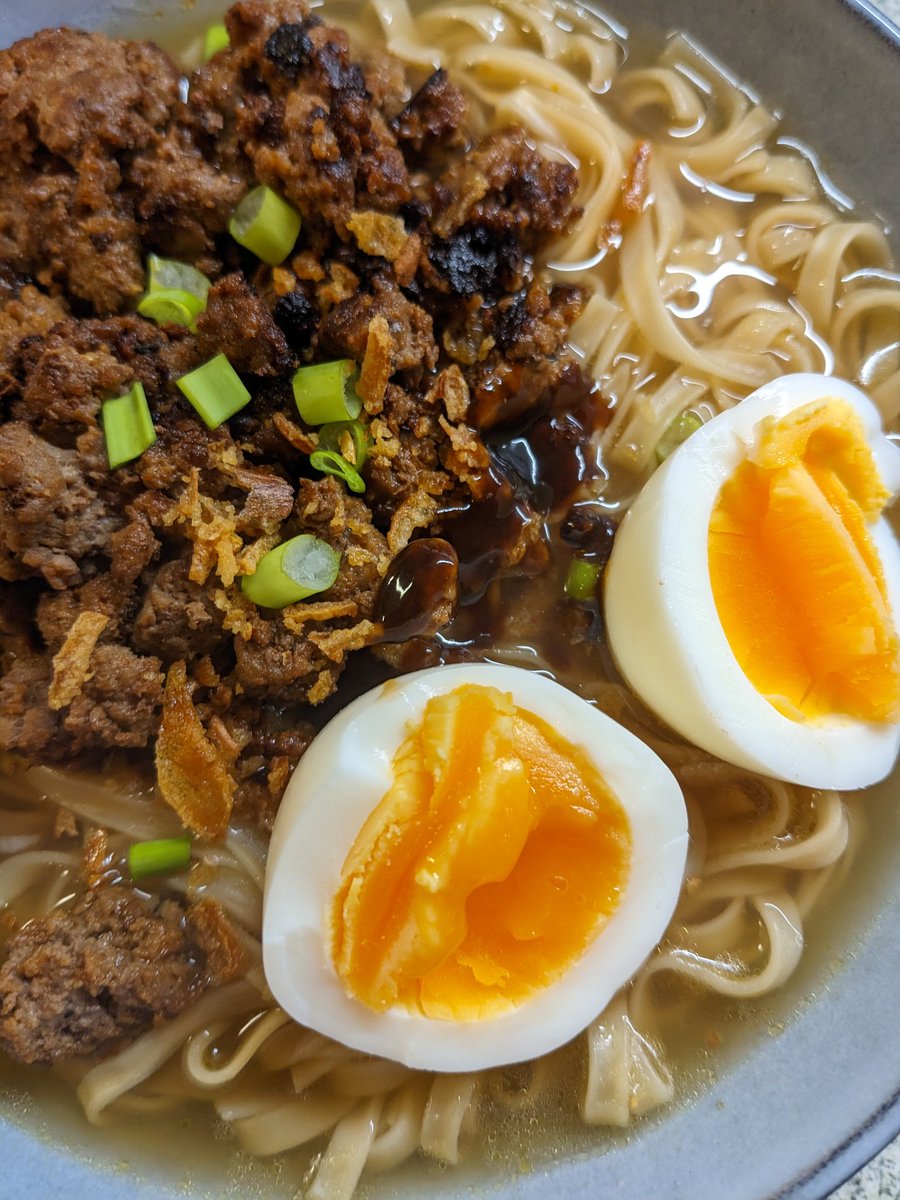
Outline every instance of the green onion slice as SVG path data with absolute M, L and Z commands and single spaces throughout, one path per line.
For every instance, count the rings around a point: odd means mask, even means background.
M 318 449 L 332 451 L 341 454 L 343 435 L 348 433 L 352 440 L 354 455 L 352 465 L 361 470 L 367 460 L 370 442 L 365 426 L 358 419 L 325 423 L 318 429 Z
M 156 433 L 142 384 L 138 380 L 126 395 L 103 401 L 101 407 L 101 419 L 107 456 L 110 468 L 114 469 L 137 458 L 156 441 Z
M 662 463 L 667 458 L 692 434 L 702 427 L 703 422 L 700 416 L 691 410 L 685 410 L 676 417 L 665 430 L 656 447 L 656 456 L 658 463 Z
M 150 875 L 181 871 L 189 865 L 191 854 L 191 836 L 185 836 L 134 843 L 128 850 L 128 865 L 132 880 L 138 880 Z
M 142 298 L 137 309 L 139 314 L 159 324 L 178 324 L 188 327 L 192 326 L 197 317 L 204 309 L 205 303 L 191 292 L 175 289 L 158 289 L 149 292 Z
M 359 415 L 362 406 L 354 386 L 357 376 L 355 365 L 352 360 L 344 359 L 301 367 L 294 374 L 292 383 L 295 400 L 299 414 L 306 424 L 314 426 L 336 423 L 354 419 Z
M 326 474 L 331 474 L 344 481 L 349 489 L 354 493 L 361 494 L 366 490 L 364 481 L 354 466 L 338 453 L 330 450 L 317 450 L 310 457 L 310 464 L 314 469 Z
M 597 587 L 601 573 L 601 567 L 597 564 L 574 557 L 569 567 L 564 587 L 566 595 L 571 599 L 584 602 L 596 599 Z
M 328 589 L 334 584 L 340 568 L 341 554 L 326 542 L 310 534 L 302 534 L 277 546 L 263 557 L 252 575 L 242 577 L 241 583 L 244 594 L 258 606 L 270 608 L 282 608 Z
M 204 306 L 211 284 L 209 279 L 205 274 L 188 264 L 175 260 L 162 258 L 154 254 L 149 254 L 147 261 L 147 293 L 163 290 L 170 290 L 187 292 L 201 301 Z
M 210 429 L 215 429 L 245 406 L 252 399 L 249 392 L 225 355 L 220 354 L 176 381 L 177 385 Z
M 205 62 L 210 60 L 217 52 L 230 46 L 230 38 L 226 26 L 222 24 L 216 24 L 209 27 L 206 31 L 204 39 L 203 58 Z
M 300 214 L 268 186 L 261 185 L 249 192 L 238 205 L 229 224 L 229 232 L 236 241 L 269 265 L 274 266 L 283 262 L 292 249 L 300 232 L 301 222 Z

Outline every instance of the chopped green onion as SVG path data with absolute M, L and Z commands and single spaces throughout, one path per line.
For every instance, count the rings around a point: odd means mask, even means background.
M 568 571 L 564 586 L 566 595 L 573 600 L 582 601 L 589 601 L 596 598 L 597 586 L 601 573 L 601 567 L 597 564 L 578 558 L 573 558 Z
M 354 455 L 352 464 L 359 470 L 363 467 L 368 457 L 370 442 L 365 426 L 358 419 L 325 423 L 318 430 L 319 441 L 318 446 L 320 450 L 329 450 L 343 454 L 342 448 L 343 434 L 349 434 L 353 444 Z
M 101 419 L 107 456 L 110 468 L 114 469 L 137 458 L 156 441 L 156 433 L 142 384 L 138 380 L 126 395 L 103 401 L 101 407 Z
M 310 464 L 314 469 L 326 474 L 331 474 L 343 480 L 351 491 L 360 494 L 365 491 L 365 483 L 356 469 L 339 453 L 329 450 L 317 450 L 310 457 Z
M 275 192 L 266 186 L 262 185 L 249 192 L 238 205 L 229 224 L 229 232 L 236 241 L 269 265 L 274 266 L 283 262 L 292 249 L 300 232 L 301 218 L 298 212 Z
M 209 279 L 205 274 L 188 264 L 175 260 L 161 258 L 154 254 L 149 254 L 147 261 L 147 292 L 165 290 L 185 291 L 200 300 L 204 306 L 211 284 Z
M 143 316 L 159 324 L 172 323 L 192 328 L 197 317 L 205 309 L 211 282 L 203 273 L 188 264 L 150 254 L 147 261 L 147 289 L 136 310 Z
M 226 26 L 222 24 L 210 26 L 205 32 L 203 55 L 204 61 L 209 61 L 217 52 L 230 46 L 230 38 Z
M 691 410 L 685 410 L 676 417 L 665 430 L 656 447 L 656 459 L 661 464 L 667 458 L 692 434 L 702 427 L 703 422 L 700 416 Z
M 130 845 L 128 852 L 128 865 L 132 880 L 138 880 L 146 876 L 181 871 L 189 865 L 191 854 L 191 836 L 186 836 L 140 842 Z
M 225 355 L 220 354 L 176 381 L 178 387 L 187 398 L 209 428 L 216 428 L 244 407 L 252 399 L 249 392 Z
M 188 291 L 172 289 L 158 289 L 149 292 L 142 298 L 137 309 L 139 314 L 159 324 L 176 324 L 188 327 L 192 326 L 196 318 L 204 309 L 204 302 Z
M 242 577 L 241 583 L 244 594 L 258 606 L 270 608 L 282 608 L 330 588 L 337 578 L 341 560 L 341 554 L 326 542 L 310 534 L 302 534 L 277 546 L 262 558 L 254 574 Z
M 356 419 L 361 410 L 361 402 L 355 391 L 356 369 L 352 360 L 344 359 L 330 362 L 301 367 L 294 374 L 292 383 L 296 406 L 301 417 L 306 424 L 315 426 Z

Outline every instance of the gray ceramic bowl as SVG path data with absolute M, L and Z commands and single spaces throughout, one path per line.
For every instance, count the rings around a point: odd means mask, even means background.
M 822 1200 L 900 1130 L 900 1025 L 897 998 L 897 965 L 900 961 L 900 875 L 890 857 L 900 838 L 897 777 L 882 788 L 883 834 L 865 844 L 866 861 L 856 864 L 852 893 L 845 890 L 811 932 L 815 949 L 784 993 L 771 1003 L 760 1030 L 748 1035 L 731 1063 L 726 1052 L 694 1101 L 643 1127 L 630 1139 L 604 1143 L 602 1136 L 514 1176 L 466 1171 L 395 1177 L 366 1191 L 368 1195 L 454 1198 L 466 1196 L 578 1198 L 588 1196 L 675 1200 Z M 608 10 L 632 28 L 685 29 L 788 116 L 790 129 L 816 147 L 839 186 L 861 199 L 893 228 L 895 247 L 900 219 L 900 156 L 896 152 L 896 114 L 900 108 L 900 33 L 860 0 L 632 0 L 608 0 Z M 0 1126 L 0 1197 L 22 1196 L 33 1190 L 48 1200 L 133 1200 L 137 1197 L 293 1195 L 297 1183 L 271 1175 L 256 1185 L 234 1165 L 225 1184 L 189 1129 L 149 1141 L 110 1141 L 64 1112 L 55 1109 Z M 6 44 L 43 26 L 64 23 L 158 37 L 161 19 L 188 9 L 194 27 L 221 14 L 226 0 L 49 0 L 0 0 L 0 43 Z

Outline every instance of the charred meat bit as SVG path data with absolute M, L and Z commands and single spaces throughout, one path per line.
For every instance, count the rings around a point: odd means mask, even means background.
M 288 80 L 295 82 L 303 68 L 309 63 L 314 48 L 305 24 L 286 23 L 279 26 L 266 40 L 264 50 L 265 55 Z
M 514 238 L 498 237 L 485 227 L 471 224 L 459 230 L 448 240 L 435 242 L 430 253 L 431 261 L 456 295 L 468 298 L 478 293 L 493 293 L 501 284 L 502 277 L 509 275 L 510 267 L 519 261 L 521 254 Z
M 274 320 L 282 331 L 290 348 L 296 353 L 301 353 L 309 347 L 318 325 L 319 315 L 316 307 L 303 290 L 299 288 L 282 296 L 277 300 L 273 312 Z
M 587 504 L 580 504 L 572 507 L 560 527 L 560 535 L 563 541 L 578 551 L 580 556 L 599 565 L 605 565 L 611 554 L 616 531 L 616 522 L 608 515 Z

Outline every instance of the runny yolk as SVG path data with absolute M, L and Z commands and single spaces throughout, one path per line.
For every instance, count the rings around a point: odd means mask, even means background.
M 533 714 L 515 707 L 510 696 L 490 687 L 466 685 L 428 702 L 421 723 L 411 730 L 393 760 L 394 781 L 359 833 L 347 857 L 331 912 L 331 950 L 335 967 L 349 992 L 376 1011 L 398 1005 L 437 1019 L 474 1020 L 507 1010 L 558 979 L 586 948 L 616 908 L 630 862 L 631 835 L 626 813 L 585 754 Z
M 900 720 L 900 655 L 881 562 L 870 531 L 889 498 L 878 472 L 858 414 L 844 401 L 828 399 L 802 407 L 783 419 L 763 421 L 756 449 L 722 488 L 710 521 L 708 548 L 712 590 L 721 623 L 738 662 L 756 689 L 784 714 L 798 721 L 841 714 L 876 723 Z

